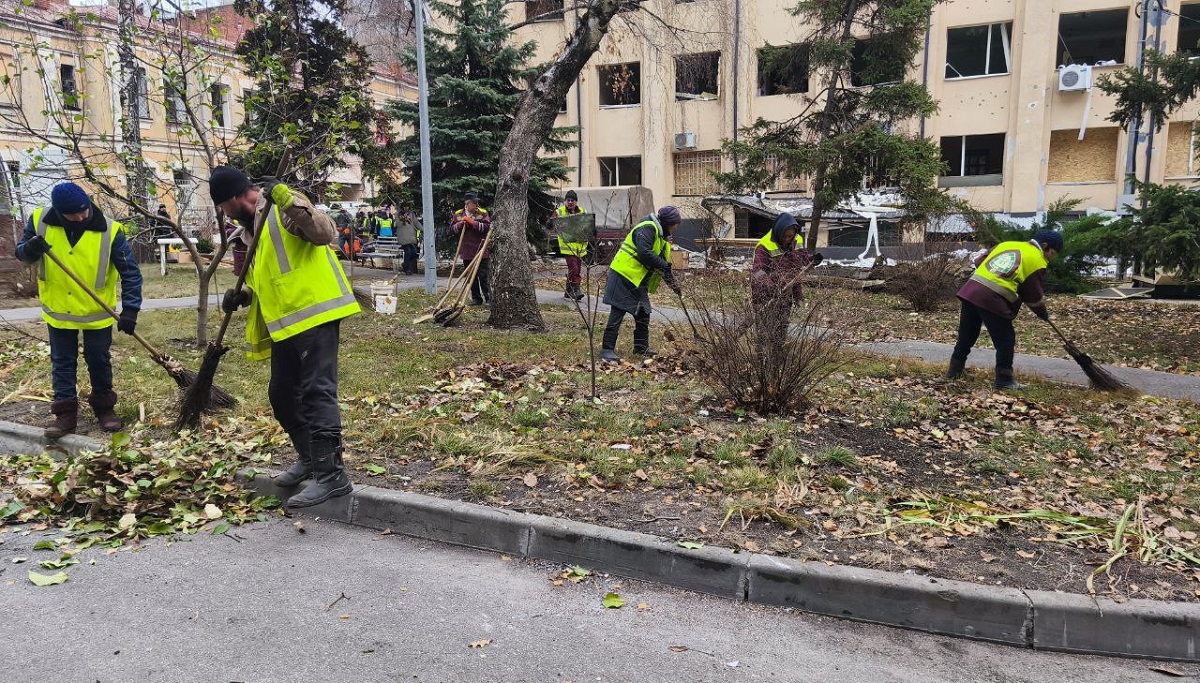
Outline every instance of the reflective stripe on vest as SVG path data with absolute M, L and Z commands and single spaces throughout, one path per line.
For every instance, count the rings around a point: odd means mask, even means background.
M 117 288 L 119 278 L 111 261 L 111 253 L 114 231 L 123 229 L 122 225 L 105 217 L 106 229 L 101 233 L 85 230 L 76 244 L 71 246 L 64 227 L 50 225 L 45 222 L 47 208 L 37 208 L 32 217 L 36 233 L 46 240 L 60 260 L 85 282 L 90 280 L 97 295 L 111 308 L 116 309 L 118 295 Z M 40 261 L 38 286 L 44 321 L 51 326 L 64 329 L 100 329 L 113 325 L 113 320 L 106 310 L 48 258 L 44 257 Z
M 321 324 L 353 315 L 360 310 L 348 280 L 328 245 L 313 245 L 289 233 L 282 228 L 282 220 L 278 208 L 274 207 L 268 215 L 265 228 L 270 239 L 260 239 L 254 263 L 248 281 L 267 332 L 273 341 L 281 341 Z M 249 325 L 246 340 L 251 347 L 257 347 L 260 340 L 252 338 Z
M 561 234 L 557 234 L 557 240 L 561 254 L 582 257 L 587 253 L 588 246 L 588 242 L 568 242 L 564 240 Z M 574 215 L 580 215 L 584 213 L 581 208 L 575 214 L 568 213 L 566 205 L 560 205 L 555 212 L 556 216 L 563 217 Z
M 1019 301 L 1018 288 L 1032 274 L 1047 267 L 1047 261 L 1041 248 L 1029 242 L 1010 241 L 999 244 L 992 250 L 972 275 L 970 279 L 984 286 L 1002 297 L 1011 304 Z
M 642 286 L 650 272 L 636 257 L 637 250 L 633 240 L 634 232 L 648 225 L 653 226 L 655 230 L 655 241 L 653 247 L 653 251 L 669 263 L 671 245 L 665 238 L 662 227 L 653 213 L 652 214 L 630 230 L 610 265 L 611 269 L 624 277 L 636 287 Z M 656 270 L 646 283 L 649 293 L 655 292 L 662 278 L 662 273 Z

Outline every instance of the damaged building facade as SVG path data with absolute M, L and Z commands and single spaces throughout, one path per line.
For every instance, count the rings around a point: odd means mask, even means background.
M 912 130 L 938 143 L 948 171 L 937 184 L 980 210 L 1019 218 L 1033 216 L 1064 196 L 1081 199 L 1079 209 L 1114 211 L 1131 201 L 1124 179 L 1129 171 L 1155 182 L 1193 184 L 1200 176 L 1200 163 L 1193 152 L 1200 107 L 1191 102 L 1133 151 L 1128 132 L 1107 121 L 1114 100 L 1093 86 L 1097 79 L 1136 62 L 1142 25 L 1142 0 L 953 0 L 938 5 L 931 16 L 927 38 L 907 78 L 924 83 L 941 107 L 931 119 L 911 122 Z M 819 74 L 773 73 L 760 58 L 772 47 L 801 41 L 808 32 L 802 22 L 789 14 L 790 0 L 648 0 L 649 12 L 630 12 L 615 24 L 610 43 L 595 56 L 562 104 L 558 125 L 579 126 L 578 147 L 565 160 L 573 169 L 573 184 L 584 186 L 642 184 L 652 189 L 656 202 L 680 204 L 687 217 L 705 224 L 716 220 L 701 205 L 702 198 L 718 190 L 708 171 L 732 168 L 732 161 L 720 155 L 721 142 L 755 119 L 783 120 L 797 114 L 805 96 L 819 90 Z M 1165 1 L 1147 24 L 1148 41 L 1168 52 L 1178 49 L 1200 54 L 1200 2 Z M 536 0 L 513 6 L 514 21 L 534 20 L 520 29 L 517 36 L 539 42 L 539 57 L 550 58 L 574 25 L 575 15 L 556 0 Z M 741 239 L 761 235 L 767 220 L 752 207 L 734 206 L 719 218 Z M 800 197 L 808 190 L 807 178 L 780 178 L 773 187 L 762 188 L 768 199 Z M 845 241 L 833 220 L 823 227 L 818 246 Z M 951 234 L 965 226 L 943 228 Z M 898 233 L 888 239 L 912 239 Z

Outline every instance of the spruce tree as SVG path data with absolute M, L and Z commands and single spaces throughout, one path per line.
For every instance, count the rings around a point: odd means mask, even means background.
M 364 48 L 351 38 L 340 22 L 346 8 L 346 0 L 235 0 L 235 10 L 256 22 L 237 45 L 237 53 L 256 82 L 254 93 L 246 101 L 247 115 L 237 132 L 250 145 L 230 160 L 253 177 L 273 174 L 285 146 L 290 149 L 298 185 L 311 192 L 322 193 L 331 172 L 344 166 L 347 153 L 364 157 L 365 172 L 378 165 L 378 151 L 372 129 L 376 114 L 370 96 L 371 62 Z
M 443 28 L 429 27 L 426 32 L 426 58 L 429 89 L 431 164 L 435 217 L 439 226 L 447 225 L 453 212 L 462 207 L 464 195 L 470 191 L 480 195 L 481 205 L 487 207 L 495 195 L 500 152 L 513 125 L 514 115 L 528 81 L 538 72 L 529 63 L 536 49 L 535 42 L 514 43 L 507 22 L 504 0 L 464 0 L 453 2 L 433 1 L 430 7 L 444 18 Z M 542 238 L 541 223 L 555 208 L 546 193 L 554 183 L 568 179 L 568 169 L 554 157 L 539 157 L 531 164 L 528 197 L 531 209 L 525 230 L 530 241 Z M 409 197 L 420 197 L 421 176 L 417 103 L 398 102 L 391 112 L 415 132 L 399 142 L 400 156 L 407 170 L 403 184 Z M 566 138 L 575 128 L 554 128 L 541 146 L 551 153 L 565 152 L 575 144 Z M 415 72 L 415 50 L 405 54 L 406 67 Z

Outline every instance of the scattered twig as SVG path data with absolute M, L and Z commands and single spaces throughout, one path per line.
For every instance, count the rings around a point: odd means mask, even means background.
M 661 521 L 678 521 L 682 518 L 678 516 L 659 516 L 645 519 L 640 519 L 630 518 L 629 521 L 639 523 L 651 523 Z
M 348 600 L 351 598 L 343 592 L 325 607 L 325 611 L 329 611 L 339 602 L 343 600 Z

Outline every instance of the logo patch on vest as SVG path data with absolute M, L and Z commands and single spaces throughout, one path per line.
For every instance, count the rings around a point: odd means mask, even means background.
M 1009 250 L 996 255 L 988 261 L 985 267 L 993 275 L 1003 278 L 1009 278 L 1016 273 L 1020 266 L 1021 258 L 1020 250 Z

